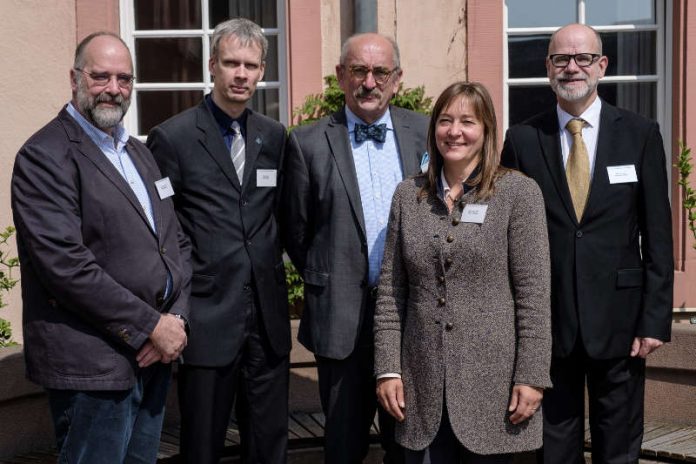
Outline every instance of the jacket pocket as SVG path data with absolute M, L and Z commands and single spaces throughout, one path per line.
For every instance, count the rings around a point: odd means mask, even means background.
M 329 274 L 321 272 L 305 269 L 303 277 L 305 284 L 323 287 L 327 285 L 329 280 Z
M 621 269 L 617 270 L 617 274 L 616 285 L 617 288 L 622 288 L 641 287 L 643 284 L 643 270 L 639 268 L 635 269 Z
M 212 294 L 214 289 L 215 277 L 207 275 L 193 273 L 191 281 L 191 294 L 195 296 L 207 296 Z

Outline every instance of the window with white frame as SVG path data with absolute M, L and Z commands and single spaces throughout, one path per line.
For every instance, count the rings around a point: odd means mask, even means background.
M 260 25 L 269 42 L 264 79 L 259 84 L 250 105 L 252 109 L 287 124 L 287 87 L 285 55 L 285 0 L 121 0 L 121 35 L 132 50 L 136 78 L 130 109 L 124 121 L 129 132 L 145 138 L 151 128 L 170 117 L 199 103 L 204 95 L 210 92 L 213 85 L 208 69 L 210 37 L 216 24 L 233 17 L 245 17 Z
M 592 26 L 599 32 L 603 43 L 603 54 L 608 57 L 609 63 L 605 76 L 600 82 L 597 93 L 610 104 L 633 111 L 660 122 L 665 140 L 669 140 L 665 133 L 669 128 L 666 118 L 665 105 L 671 97 L 668 93 L 668 67 L 666 63 L 669 45 L 666 35 L 665 18 L 668 14 L 664 0 L 505 0 L 507 23 L 506 34 L 506 100 L 504 120 L 507 127 L 547 109 L 555 104 L 555 97 L 548 84 L 544 60 L 547 54 L 548 42 L 553 31 L 566 24 L 576 22 Z

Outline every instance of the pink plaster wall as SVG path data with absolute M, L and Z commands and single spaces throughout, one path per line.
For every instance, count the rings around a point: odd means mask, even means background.
M 696 90 L 692 84 L 696 79 L 696 10 L 687 8 L 687 0 L 673 0 L 673 13 L 674 17 L 672 33 L 673 41 L 673 60 L 674 64 L 672 90 L 673 94 L 672 103 L 673 127 L 672 156 L 678 152 L 678 140 L 684 141 L 693 150 L 692 159 L 696 153 Z M 672 201 L 676 264 L 674 302 L 674 307 L 696 308 L 696 252 L 693 248 L 694 238 L 688 229 L 685 211 L 682 207 L 682 192 L 674 181 L 672 187 Z M 693 172 L 690 179 L 692 187 L 696 187 L 696 172 Z M 672 170 L 672 179 L 676 180 L 678 176 L 676 169 Z
M 118 34 L 120 22 L 119 13 L 119 4 L 118 0 L 75 0 L 76 16 L 77 21 L 76 36 L 76 43 L 83 38 L 93 32 L 100 31 L 109 31 Z
M 290 112 L 290 118 L 292 118 L 292 110 L 301 105 L 307 95 L 319 93 L 323 90 L 322 69 L 322 61 L 321 6 L 319 0 L 294 0 L 288 3 L 288 57 Z

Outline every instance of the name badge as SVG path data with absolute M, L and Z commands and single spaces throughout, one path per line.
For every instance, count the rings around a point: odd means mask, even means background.
M 607 168 L 610 184 L 633 183 L 638 181 L 636 171 L 634 165 L 622 165 L 618 166 L 608 166 Z
M 277 170 L 273 169 L 257 169 L 257 187 L 276 187 L 277 183 Z
M 486 214 L 488 205 L 474 204 L 467 204 L 464 208 L 461 218 L 462 222 L 483 224 Z
M 174 191 L 169 178 L 166 177 L 154 182 L 158 193 L 160 200 L 163 200 L 170 197 L 174 195 Z

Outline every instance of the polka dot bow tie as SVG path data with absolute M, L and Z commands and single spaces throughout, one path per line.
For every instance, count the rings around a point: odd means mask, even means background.
M 387 129 L 386 124 L 371 125 L 359 124 L 355 124 L 355 139 L 356 143 L 360 143 L 368 139 L 372 139 L 377 142 L 381 143 L 385 143 Z

